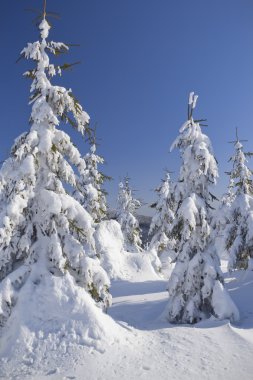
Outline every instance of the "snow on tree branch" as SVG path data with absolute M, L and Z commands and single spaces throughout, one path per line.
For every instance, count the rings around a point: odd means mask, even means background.
M 93 237 L 95 222 L 92 216 L 78 201 L 68 194 L 70 188 L 77 190 L 81 176 L 87 175 L 87 164 L 66 133 L 57 129 L 61 119 L 65 121 L 71 120 L 81 134 L 86 133 L 89 118 L 71 92 L 62 87 L 52 85 L 49 78 L 55 72 L 49 61 L 47 51 L 55 53 L 60 49 L 68 50 L 67 46 L 61 43 L 47 42 L 50 26 L 44 18 L 39 27 L 41 35 L 41 40 L 27 46 L 21 53 L 27 58 L 36 61 L 36 68 L 32 71 L 31 102 L 32 106 L 30 131 L 19 136 L 15 141 L 11 151 L 11 156 L 4 162 L 0 171 L 0 327 L 5 325 L 23 292 L 26 287 L 36 290 L 38 286 L 43 289 L 51 283 L 71 284 L 73 292 L 81 292 L 91 308 L 96 308 L 94 301 L 104 309 L 110 305 L 109 280 L 96 255 L 94 238 Z M 73 298 L 73 304 L 80 308 L 79 300 Z M 48 295 L 58 301 L 59 294 Z M 69 113 L 74 116 L 70 119 Z
M 39 26 L 41 37 L 41 41 L 37 41 L 33 43 L 29 43 L 21 52 L 21 56 L 23 56 L 27 59 L 31 59 L 37 63 L 36 68 L 25 73 L 24 75 L 32 78 L 31 93 L 30 102 L 33 106 L 31 116 L 31 123 L 38 123 L 44 122 L 57 126 L 61 120 L 69 123 L 80 132 L 83 134 L 89 131 L 88 126 L 90 120 L 89 115 L 85 112 L 80 104 L 74 96 L 71 89 L 68 90 L 63 87 L 51 85 L 50 78 L 57 74 L 61 75 L 62 70 L 60 66 L 56 67 L 50 63 L 48 53 L 56 54 L 61 51 L 68 51 L 69 47 L 65 43 L 48 42 L 47 39 L 49 34 L 50 26 L 45 18 L 43 19 Z M 69 116 L 69 112 L 73 115 L 73 119 Z
M 176 263 L 168 284 L 169 301 L 166 313 L 168 320 L 175 323 L 195 323 L 212 315 L 220 319 L 224 318 L 237 319 L 239 314 L 222 285 L 222 274 L 219 267 L 219 260 L 213 247 L 211 238 L 210 213 L 209 203 L 211 202 L 210 185 L 214 184 L 218 175 L 218 170 L 216 161 L 213 155 L 210 140 L 201 130 L 200 124 L 193 119 L 193 112 L 198 96 L 191 93 L 189 98 L 188 119 L 179 130 L 179 135 L 173 144 L 171 148 L 179 148 L 182 161 L 178 183 L 174 186 L 174 197 L 178 204 L 176 208 L 175 217 L 172 228 L 172 235 L 178 240 L 178 249 Z M 222 312 L 218 307 L 220 302 L 225 303 Z M 216 298 L 221 297 L 222 301 Z

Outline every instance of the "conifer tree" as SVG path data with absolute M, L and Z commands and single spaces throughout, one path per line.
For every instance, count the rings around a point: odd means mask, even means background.
M 125 246 L 126 251 L 133 252 L 138 252 L 142 251 L 141 245 L 142 245 L 141 237 L 140 232 L 139 223 L 134 215 L 137 209 L 141 206 L 141 202 L 133 197 L 132 191 L 129 185 L 129 179 L 125 178 L 123 182 L 120 182 L 119 187 L 118 199 L 117 212 L 117 219 L 121 227 L 124 238 Z
M 230 206 L 227 210 L 226 216 L 229 223 L 224 231 L 223 231 L 225 244 L 229 257 L 228 265 L 230 270 L 237 269 L 253 269 L 253 205 L 253 190 L 252 171 L 247 166 L 247 161 L 246 157 L 253 154 L 243 152 L 242 140 L 239 140 L 236 132 L 236 141 L 234 141 L 235 151 L 234 155 L 230 159 L 233 165 L 231 172 L 228 173 L 232 181 L 234 181 L 235 192 L 232 198 L 229 196 Z
M 93 218 L 76 200 L 67 193 L 65 184 L 77 188 L 80 176 L 85 175 L 86 165 L 77 148 L 72 144 L 69 135 L 57 128 L 61 121 L 70 123 L 79 133 L 84 134 L 88 131 L 89 117 L 74 96 L 71 90 L 51 84 L 51 79 L 69 65 L 57 66 L 50 63 L 49 54 L 57 55 L 68 51 L 70 47 L 60 42 L 48 41 L 50 26 L 44 14 L 39 26 L 40 40 L 27 45 L 21 52 L 21 56 L 34 61 L 35 67 L 24 74 L 32 79 L 30 103 L 32 107 L 30 122 L 31 130 L 17 138 L 12 148 L 10 157 L 4 162 L 0 172 L 0 326 L 5 324 L 26 285 L 35 288 L 50 281 L 52 277 L 69 279 L 69 282 L 89 293 L 103 307 L 109 306 L 111 297 L 108 292 L 109 280 L 95 255 L 93 237 Z
M 201 120 L 193 120 L 193 113 L 198 97 L 192 92 L 189 97 L 188 110 L 188 119 L 180 129 L 180 133 L 170 149 L 179 148 L 182 160 L 179 181 L 175 190 L 175 198 L 178 202 L 173 229 L 173 233 L 179 242 L 177 260 L 168 284 L 169 300 L 166 314 L 169 321 L 175 323 L 195 323 L 212 315 L 218 318 L 227 318 L 234 319 L 238 318 L 238 312 L 222 285 L 222 274 L 219 267 L 219 260 L 211 243 L 211 231 L 209 221 L 209 213 L 212 196 L 209 189 L 216 181 L 218 174 L 217 164 L 212 152 L 210 140 L 201 130 Z
M 224 238 L 227 234 L 227 230 L 229 227 L 230 222 L 229 217 L 229 210 L 233 202 L 235 196 L 234 189 L 234 181 L 230 176 L 229 183 L 227 191 L 221 198 L 216 209 L 212 213 L 211 220 L 213 240 L 215 245 L 217 254 L 220 258 L 224 258 L 224 253 L 226 258 L 226 243 Z
M 222 202 L 223 204 L 228 206 L 229 208 L 233 202 L 235 198 L 235 182 L 234 180 L 230 175 L 229 179 L 229 183 L 227 191 L 223 196 L 222 198 Z
M 165 251 L 170 252 L 174 250 L 176 242 L 174 238 L 171 237 L 171 230 L 172 224 L 174 220 L 174 209 L 175 207 L 173 193 L 173 185 L 170 178 L 170 174 L 167 172 L 163 181 L 162 179 L 162 184 L 157 188 L 155 190 L 158 196 L 158 201 L 151 205 L 156 211 L 152 219 L 149 231 L 149 233 L 152 237 L 149 248 L 151 249 L 155 249 L 159 256 Z
M 84 174 L 80 176 L 77 186 L 78 190 L 74 192 L 75 198 L 82 204 L 86 211 L 92 216 L 95 223 L 99 223 L 102 219 L 106 217 L 107 212 L 106 197 L 106 191 L 102 188 L 104 181 L 111 178 L 107 176 L 98 170 L 98 165 L 104 163 L 104 159 L 96 153 L 97 146 L 96 144 L 95 137 L 90 137 L 91 144 L 90 148 L 90 152 L 84 156 L 84 160 L 86 164 L 86 168 Z

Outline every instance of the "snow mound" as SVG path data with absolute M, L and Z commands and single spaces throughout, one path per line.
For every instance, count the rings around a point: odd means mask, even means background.
M 214 287 L 213 286 L 212 302 L 215 314 L 216 314 L 218 319 L 222 320 L 227 318 L 232 320 L 233 321 L 238 321 L 240 317 L 239 312 L 237 308 L 225 289 L 222 284 L 218 281 L 216 281 Z
M 163 276 L 165 279 L 169 279 L 173 270 L 175 266 L 175 264 L 173 260 L 175 259 L 175 251 L 170 250 L 166 250 L 160 254 L 158 259 L 160 260 L 161 266 L 161 272 Z
M 10 368 L 14 369 L 19 367 L 19 373 L 28 366 L 35 370 L 45 368 L 47 360 L 53 356 L 56 361 L 68 356 L 69 351 L 79 346 L 87 346 L 103 352 L 104 343 L 111 345 L 122 336 L 120 327 L 98 307 L 88 293 L 82 288 L 76 285 L 75 280 L 68 272 L 65 276 L 58 276 L 49 275 L 41 277 L 40 283 L 36 284 L 32 281 L 27 281 L 21 289 L 17 304 L 13 309 L 12 313 L 6 324 L 1 330 L 0 363 L 0 377 L 10 372 Z
M 116 279 L 129 280 L 142 281 L 143 278 L 148 278 L 157 279 L 159 278 L 155 270 L 155 263 L 156 257 L 150 252 L 130 252 L 124 251 L 124 239 L 120 225 L 117 221 L 113 220 L 103 221 L 98 225 L 94 235 L 96 246 L 96 250 L 100 256 L 101 264 L 111 279 Z

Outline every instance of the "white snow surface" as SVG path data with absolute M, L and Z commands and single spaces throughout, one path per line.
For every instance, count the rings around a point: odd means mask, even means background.
M 112 282 L 113 305 L 109 310 L 109 316 L 103 314 L 97 307 L 86 300 L 87 293 L 72 294 L 71 278 L 52 278 L 50 285 L 46 280 L 47 287 L 37 287 L 41 294 L 37 294 L 35 288 L 26 289 L 29 303 L 21 304 L 11 318 L 14 323 L 18 316 L 23 324 L 6 331 L 1 348 L 0 379 L 59 380 L 75 379 L 110 380 L 127 379 L 166 380 L 170 379 L 183 380 L 189 379 L 200 380 L 252 380 L 253 363 L 252 359 L 253 345 L 253 306 L 252 302 L 253 282 L 253 271 L 238 271 L 232 273 L 232 277 L 225 272 L 226 287 L 240 311 L 241 320 L 233 325 L 227 320 L 219 321 L 212 319 L 193 325 L 171 325 L 160 317 L 167 303 L 166 280 L 150 278 L 150 272 L 141 273 L 142 281 L 130 280 L 116 280 Z M 64 336 L 66 324 L 73 326 L 73 336 Z M 60 298 L 61 288 L 66 286 L 64 293 L 70 297 L 64 300 Z M 41 320 L 46 312 L 49 317 L 42 327 Z M 66 311 L 63 316 L 61 312 L 63 303 Z M 36 303 L 38 310 L 32 308 L 32 303 Z M 84 320 L 86 330 L 81 327 Z M 85 312 L 82 310 L 85 303 Z M 86 324 L 90 325 L 89 331 Z M 227 263 L 223 262 L 225 268 Z
M 135 281 L 139 282 L 146 278 L 147 274 L 151 280 L 159 279 L 155 269 L 160 265 L 157 262 L 158 259 L 154 252 L 128 252 L 124 250 L 124 239 L 120 225 L 116 220 L 110 220 L 108 221 L 103 221 L 98 224 L 94 237 L 96 245 L 96 250 L 100 257 L 101 266 L 103 267 L 111 279 L 118 279 Z
M 110 345 L 122 335 L 121 328 L 95 304 L 95 302 L 83 288 L 77 286 L 72 276 L 68 273 L 64 276 L 55 276 L 44 273 L 39 277 L 35 269 L 35 273 L 31 272 L 30 277 L 34 281 L 27 281 L 22 288 L 18 301 L 1 333 L 0 342 L 0 379 L 8 373 L 7 379 L 22 373 L 21 378 L 34 369 L 44 372 L 48 364 L 48 359 L 55 361 L 63 361 L 70 351 L 76 347 L 91 347 L 99 351 L 105 341 Z M 8 293 L 8 285 L 3 282 L 1 286 L 5 286 Z

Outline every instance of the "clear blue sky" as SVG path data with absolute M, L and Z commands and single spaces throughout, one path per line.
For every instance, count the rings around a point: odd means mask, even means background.
M 239 126 L 239 136 L 250 141 L 245 145 L 245 150 L 253 150 L 253 0 L 247 0 L 48 0 L 48 10 L 61 13 L 61 20 L 53 20 L 54 27 L 50 36 L 56 41 L 81 44 L 80 48 L 73 48 L 71 53 L 64 58 L 67 63 L 81 60 L 82 64 L 62 76 L 61 84 L 72 89 L 91 117 L 92 124 L 98 123 L 98 134 L 101 139 L 99 150 L 108 163 L 102 170 L 115 179 L 107 187 L 110 203 L 114 205 L 119 180 L 128 172 L 138 196 L 147 202 L 154 200 L 152 190 L 161 180 L 164 168 L 175 170 L 175 178 L 180 164 L 177 152 L 169 154 L 169 148 L 186 116 L 188 92 L 193 90 L 200 95 L 196 115 L 208 119 L 209 126 L 205 130 L 212 141 L 215 153 L 220 165 L 220 180 L 215 193 L 220 194 L 225 188 L 227 181 L 224 171 L 229 169 L 228 158 L 233 148 L 226 142 L 234 138 L 235 126 Z M 28 101 L 30 81 L 21 77 L 28 64 L 24 62 L 14 63 L 25 43 L 37 40 L 37 30 L 32 23 L 33 13 L 24 12 L 24 8 L 42 8 L 42 0 L 9 0 L 1 2 L 0 20 L 1 42 L 0 91 L 1 103 L 0 160 L 6 158 L 14 138 L 28 128 L 29 111 Z M 83 154 L 88 150 L 78 135 L 69 126 L 67 130 Z

